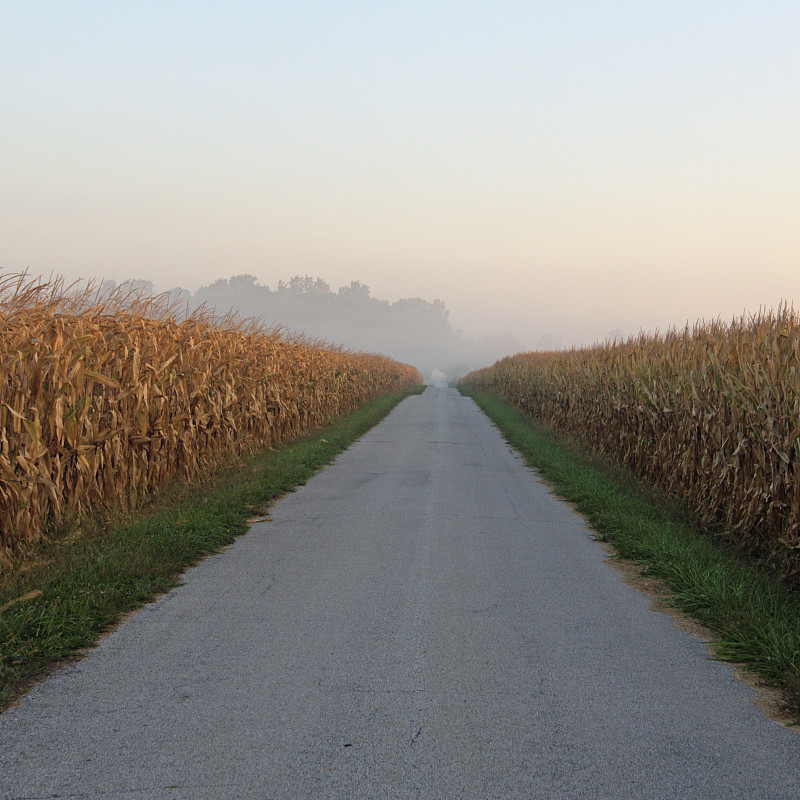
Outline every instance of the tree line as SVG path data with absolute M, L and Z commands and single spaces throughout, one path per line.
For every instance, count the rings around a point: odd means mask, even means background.
M 356 280 L 334 291 L 326 281 L 306 275 L 279 281 L 274 288 L 260 284 L 255 276 L 247 273 L 217 280 L 192 292 L 176 286 L 167 293 L 170 302 L 184 306 L 189 312 L 204 305 L 221 316 L 233 312 L 244 318 L 256 318 L 271 326 L 280 327 L 290 334 L 300 334 L 354 351 L 378 352 L 417 367 L 427 378 L 435 368 L 453 378 L 523 348 L 510 334 L 470 340 L 452 327 L 445 303 L 438 299 L 429 302 L 419 297 L 405 298 L 392 302 L 373 297 L 368 286 Z M 126 282 L 125 287 L 150 294 L 154 288 L 150 281 L 135 280 Z M 115 288 L 114 282 L 108 281 L 103 284 L 104 289 Z

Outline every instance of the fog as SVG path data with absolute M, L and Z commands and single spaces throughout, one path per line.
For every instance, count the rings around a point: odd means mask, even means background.
M 743 2 L 643 3 L 456 3 L 324 3 L 308 0 L 285 3 L 137 3 L 5 3 L 0 90 L 0 270 L 99 280 L 143 279 L 160 292 L 180 285 L 222 308 L 234 299 L 245 315 L 262 314 L 310 335 L 455 373 L 513 350 L 578 346 L 707 319 L 731 317 L 800 299 L 800 105 L 798 99 L 800 4 Z M 277 290 L 295 274 L 325 280 L 328 291 Z M 242 273 L 257 277 L 252 291 L 214 285 Z
M 221 317 L 233 313 L 244 319 L 255 319 L 269 327 L 279 328 L 288 335 L 294 335 L 355 351 L 380 353 L 417 367 L 429 383 L 455 379 L 471 370 L 491 363 L 501 357 L 522 349 L 522 343 L 509 334 L 470 339 L 452 327 L 445 303 L 438 299 L 431 301 L 418 297 L 403 298 L 392 302 L 373 297 L 368 286 L 356 280 L 335 289 L 322 279 L 309 276 L 295 276 L 272 286 L 260 284 L 254 275 L 241 274 L 228 278 L 221 278 L 193 292 L 178 286 L 168 290 L 169 302 L 176 305 L 176 311 L 190 312 L 203 307 Z M 146 279 L 131 279 L 117 286 L 113 280 L 106 280 L 98 287 L 101 293 L 116 288 L 128 289 L 135 292 L 154 293 L 154 285 Z

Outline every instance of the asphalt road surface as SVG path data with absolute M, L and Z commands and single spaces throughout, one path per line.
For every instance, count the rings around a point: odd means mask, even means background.
M 711 660 L 704 644 L 649 607 L 648 598 L 623 583 L 580 518 L 550 494 L 473 404 L 451 389 L 437 387 L 404 401 L 389 417 L 303 487 L 276 504 L 272 521 L 257 524 L 234 545 L 187 572 L 186 583 L 134 615 L 79 663 L 58 670 L 0 718 L 0 798 L 124 798 L 128 800 L 379 798 L 521 798 L 774 799 L 800 797 L 800 736 L 763 716 L 730 666 Z

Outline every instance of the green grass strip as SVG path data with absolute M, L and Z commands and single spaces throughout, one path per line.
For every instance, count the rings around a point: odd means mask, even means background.
M 181 572 L 204 556 L 219 550 L 248 529 L 247 519 L 265 512 L 270 502 L 303 483 L 389 413 L 405 396 L 425 390 L 420 387 L 409 392 L 391 394 L 372 402 L 321 431 L 276 450 L 265 450 L 222 468 L 201 484 L 175 484 L 157 495 L 135 513 L 80 521 L 80 533 L 65 531 L 43 543 L 25 569 L 2 577 L 0 586 L 0 708 L 9 703 L 49 666 L 92 644 L 124 613 L 179 584 Z M 23 599 L 26 594 L 41 592 L 35 597 Z
M 621 558 L 639 562 L 648 574 L 660 578 L 674 593 L 673 603 L 710 629 L 720 638 L 713 646 L 717 658 L 740 663 L 786 693 L 791 713 L 796 717 L 800 711 L 800 598 L 766 568 L 750 561 L 710 535 L 675 502 L 637 482 L 627 471 L 587 454 L 580 446 L 495 396 L 476 393 L 461 388 L 462 393 L 473 398 L 516 450 L 553 485 L 558 494 L 575 504 L 603 540 L 611 543 Z

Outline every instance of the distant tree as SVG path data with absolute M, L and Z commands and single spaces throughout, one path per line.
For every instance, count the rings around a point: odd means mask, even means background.
M 521 350 L 521 345 L 509 335 L 470 341 L 452 328 L 445 303 L 438 299 L 430 302 L 418 297 L 405 298 L 392 302 L 372 297 L 368 285 L 355 280 L 333 292 L 326 281 L 306 275 L 279 281 L 275 290 L 259 284 L 253 275 L 241 274 L 199 288 L 190 301 L 193 308 L 204 303 L 222 315 L 234 308 L 243 317 L 256 317 L 271 325 L 281 325 L 285 331 L 300 333 L 354 350 L 382 353 L 416 366 L 426 375 L 438 368 L 452 378 L 477 367 L 484 366 L 503 356 Z
M 350 286 L 342 286 L 338 291 L 338 296 L 347 301 L 365 301 L 370 299 L 370 290 L 368 286 L 358 281 L 351 281 Z
M 192 295 L 190 291 L 181 287 L 173 287 L 166 292 L 168 306 L 172 309 L 174 314 L 180 317 L 189 314 L 193 305 L 192 300 Z
M 239 274 L 241 275 L 232 276 L 228 282 L 228 288 L 230 292 L 247 292 L 259 288 L 256 277 L 250 274 Z
M 323 296 L 332 294 L 329 284 L 320 278 L 312 279 L 306 276 L 305 294 Z
M 418 297 L 414 298 L 404 298 L 399 300 L 392 304 L 392 308 L 402 312 L 419 315 L 439 318 L 442 320 L 447 320 L 449 316 L 449 312 L 443 302 L 439 299 L 430 302 Z
M 192 295 L 191 291 L 182 287 L 178 286 L 167 290 L 167 294 L 173 299 L 183 301 L 187 301 L 191 299 Z
M 120 288 L 124 291 L 131 291 L 139 294 L 150 295 L 154 293 L 154 286 L 153 281 L 141 279 L 129 279 L 120 285 Z
M 288 283 L 281 280 L 278 284 L 277 291 L 279 295 L 291 297 L 310 296 L 322 296 L 332 294 L 329 286 L 323 279 L 319 278 L 314 279 L 308 275 L 303 276 L 293 276 Z
M 250 292 L 257 288 L 257 280 L 255 276 L 248 274 L 239 274 L 226 279 L 222 277 L 207 287 L 200 287 L 199 292 L 224 296 L 235 294 L 242 292 Z

